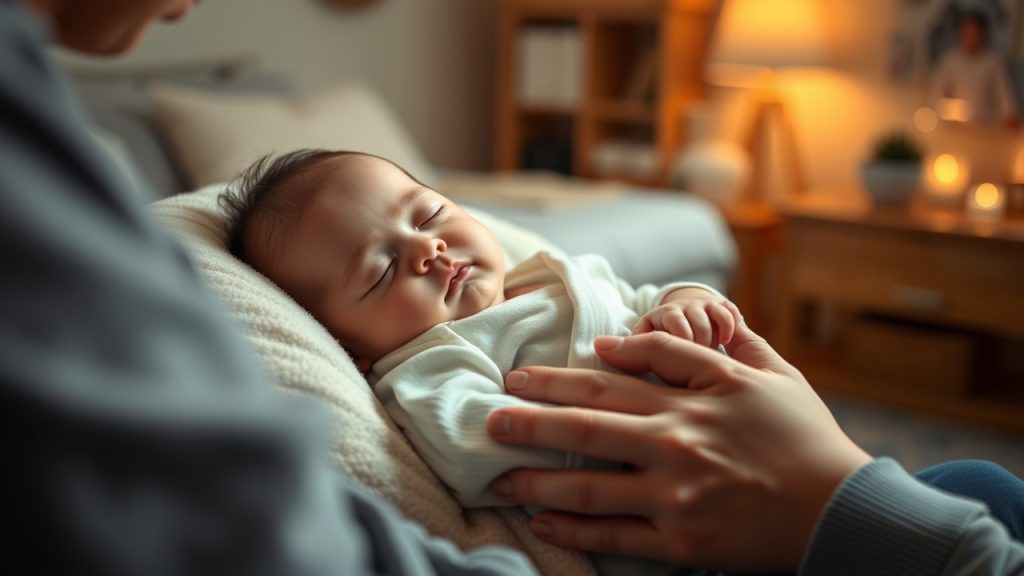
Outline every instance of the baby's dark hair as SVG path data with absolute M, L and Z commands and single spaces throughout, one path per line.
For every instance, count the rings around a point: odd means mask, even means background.
M 285 224 L 298 215 L 308 199 L 307 194 L 287 193 L 296 190 L 296 179 L 304 175 L 310 175 L 318 165 L 329 159 L 347 156 L 362 156 L 379 158 L 397 167 L 418 183 L 417 179 L 393 162 L 372 154 L 342 150 L 300 149 L 280 155 L 269 154 L 259 159 L 235 178 L 218 198 L 218 204 L 225 215 L 228 225 L 227 247 L 234 256 L 243 261 L 249 262 L 253 253 L 247 242 L 250 230 L 256 217 L 269 218 L 268 222 L 272 227 L 267 235 L 268 243 L 277 227 Z M 300 182 L 298 188 L 303 189 Z
M 218 198 L 218 204 L 226 218 L 228 226 L 227 247 L 232 254 L 241 260 L 246 261 L 251 252 L 246 250 L 246 241 L 253 218 L 257 214 L 267 216 L 279 222 L 295 215 L 301 206 L 301 198 L 282 193 L 289 189 L 288 182 L 303 173 L 307 173 L 321 162 L 342 153 L 320 149 L 302 149 L 277 156 L 270 154 L 263 156 L 238 175 Z

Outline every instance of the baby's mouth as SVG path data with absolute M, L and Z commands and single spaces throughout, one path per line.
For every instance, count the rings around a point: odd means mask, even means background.
M 445 296 L 445 301 L 448 301 L 461 287 L 464 283 L 473 265 L 466 263 L 454 265 L 452 274 L 449 279 L 448 286 Z

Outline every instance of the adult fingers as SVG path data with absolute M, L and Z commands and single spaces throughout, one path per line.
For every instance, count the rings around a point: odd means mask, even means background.
M 638 494 L 648 494 L 651 490 L 642 485 L 643 481 L 640 475 L 624 471 L 578 470 L 551 470 L 517 469 L 504 474 L 491 484 L 491 490 L 500 497 L 517 503 L 588 515 L 619 515 L 648 516 L 654 513 L 652 499 L 638 498 Z
M 595 552 L 646 557 L 664 557 L 672 543 L 666 543 L 662 534 L 647 520 L 631 518 L 589 518 L 554 512 L 543 512 L 532 519 L 530 528 L 533 533 L 543 540 L 562 547 Z
M 742 314 L 737 306 L 731 301 L 727 300 L 722 302 L 722 306 L 728 310 L 733 317 L 736 327 L 745 322 Z
M 493 440 L 508 444 L 530 446 L 580 454 L 589 457 L 646 466 L 652 459 L 651 424 L 641 416 L 594 410 L 565 407 L 520 406 L 502 408 L 493 412 L 487 419 L 487 430 Z
M 650 414 L 664 407 L 666 389 L 627 374 L 617 374 L 602 370 L 575 369 L 544 367 L 528 367 L 510 372 L 506 377 L 506 391 L 521 398 L 542 402 L 634 414 Z
M 737 327 L 733 338 L 725 348 L 729 356 L 750 367 L 775 373 L 786 374 L 802 378 L 802 374 L 780 356 L 763 338 L 752 331 L 745 323 L 741 323 Z
M 673 336 L 664 332 L 654 332 L 625 338 L 607 337 L 598 338 L 595 342 L 595 348 L 598 354 L 605 362 L 624 371 L 635 373 L 652 372 L 671 385 L 685 387 L 695 378 L 723 365 L 729 359 L 707 347 Z

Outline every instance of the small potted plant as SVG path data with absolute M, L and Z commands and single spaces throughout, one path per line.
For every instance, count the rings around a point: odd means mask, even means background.
M 901 131 L 884 136 L 876 143 L 872 159 L 862 166 L 862 180 L 876 205 L 893 206 L 904 206 L 920 186 L 922 171 L 922 156 L 919 146 L 906 134 Z

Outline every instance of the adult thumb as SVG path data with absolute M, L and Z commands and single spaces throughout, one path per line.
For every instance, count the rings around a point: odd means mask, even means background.
M 782 358 L 767 342 L 764 338 L 752 331 L 745 322 L 741 322 L 737 327 L 734 335 L 730 342 L 725 346 L 727 352 L 730 357 L 746 365 L 759 370 L 802 377 L 798 370 Z

